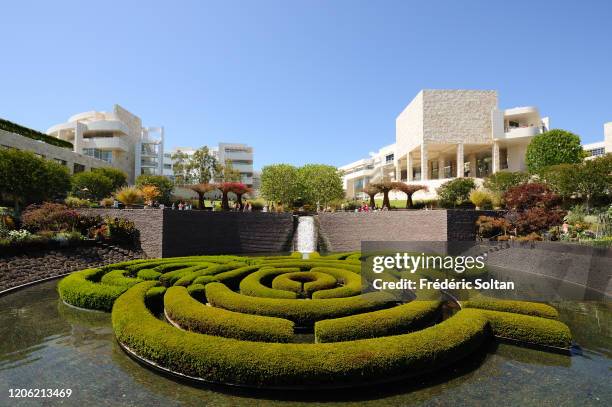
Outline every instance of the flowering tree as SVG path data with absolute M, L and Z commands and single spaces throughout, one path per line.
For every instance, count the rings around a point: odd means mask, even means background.
M 244 209 L 243 208 L 242 197 L 245 194 L 251 193 L 252 189 L 241 183 L 231 183 L 234 184 L 234 185 L 231 190 L 236 196 L 237 202 L 240 210 Z
M 234 193 L 238 196 L 240 194 L 239 202 L 240 208 L 242 207 L 241 198 L 243 194 L 247 193 L 250 189 L 243 184 L 239 182 L 224 182 L 216 185 L 217 188 L 221 191 L 222 195 L 222 210 L 230 210 L 228 195 L 230 192 Z
M 370 184 L 375 188 L 379 190 L 377 191 L 383 194 L 383 201 L 382 206 L 390 210 L 389 192 L 395 188 L 396 183 L 389 180 L 384 180 Z
M 186 188 L 190 189 L 198 194 L 198 203 L 199 209 L 204 209 L 204 200 L 205 194 L 218 188 L 215 184 L 205 183 L 201 183 L 199 184 L 191 185 L 187 185 Z
M 370 201 L 369 205 L 373 208 L 375 207 L 375 195 L 376 195 L 380 192 L 378 188 L 374 185 L 372 184 L 367 184 L 362 190 L 363 192 L 369 196 Z
M 394 189 L 404 192 L 407 196 L 406 203 L 406 208 L 408 209 L 412 207 L 413 205 L 412 197 L 415 192 L 422 190 L 426 191 L 428 190 L 427 186 L 421 185 L 411 185 L 401 182 L 394 182 Z

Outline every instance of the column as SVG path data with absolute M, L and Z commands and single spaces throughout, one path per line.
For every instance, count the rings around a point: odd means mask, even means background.
M 428 159 L 427 148 L 425 144 L 423 144 L 425 143 L 421 144 L 421 181 L 425 181 L 429 179 L 428 168 Z
M 413 166 L 414 166 L 412 154 L 409 151 L 407 154 L 407 180 L 408 182 L 413 181 Z
M 476 177 L 477 169 L 477 158 L 475 153 L 471 153 L 469 157 L 470 165 L 470 176 L 472 177 Z
M 445 173 L 444 169 L 445 165 L 445 160 L 443 156 L 441 154 L 438 158 L 438 179 L 442 179 L 445 177 Z
M 78 122 L 77 122 L 74 129 L 75 133 L 74 141 L 73 146 L 74 144 L 74 152 L 81 154 L 83 153 L 82 147 L 83 137 L 83 130 L 82 125 Z
M 400 159 L 398 156 L 394 163 L 395 171 L 395 181 L 401 181 L 401 168 Z
M 457 166 L 457 177 L 460 178 L 464 177 L 464 147 L 463 143 L 459 143 L 458 145 L 457 143 L 457 156 L 456 160 Z
M 500 158 L 499 143 L 496 141 L 494 141 L 492 151 L 492 173 L 497 173 L 500 169 Z

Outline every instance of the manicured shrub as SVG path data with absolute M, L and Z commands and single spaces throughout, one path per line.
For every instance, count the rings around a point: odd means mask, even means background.
M 162 274 L 154 270 L 150 269 L 143 269 L 139 271 L 138 270 L 137 277 L 143 280 L 158 280 L 159 278 Z
M 310 270 L 309 272 L 295 272 L 283 274 L 276 277 L 272 282 L 272 289 L 291 291 L 297 294 L 301 298 L 310 298 L 316 291 L 334 288 L 337 284 L 336 279 L 331 275 Z
M 462 307 L 483 309 L 521 314 L 541 317 L 553 319 L 557 319 L 559 315 L 558 311 L 554 308 L 546 304 L 540 303 L 521 301 L 496 299 L 491 297 L 481 296 L 477 296 L 462 304 Z
M 187 289 L 189 295 L 198 301 L 202 303 L 206 303 L 207 302 L 206 298 L 205 285 L 201 284 L 193 284 L 187 287 Z
M 580 137 L 568 131 L 557 129 L 553 129 L 541 134 L 534 136 L 527 148 L 526 155 L 526 161 L 527 167 L 531 173 L 536 173 L 541 169 L 552 165 L 581 163 L 585 155 L 581 144 Z
M 320 272 L 328 274 L 334 277 L 339 285 L 338 287 L 317 291 L 312 294 L 312 299 L 324 299 L 345 297 L 349 297 L 361 294 L 361 277 L 353 272 L 345 269 L 330 267 L 313 267 L 310 272 Z
M 274 342 L 289 342 L 293 336 L 293 323 L 285 319 L 254 315 L 244 314 L 204 305 L 191 297 L 186 288 L 182 287 L 169 287 L 164 298 L 164 308 L 168 318 L 182 328 L 190 331 L 225 337 L 251 341 Z
M 331 342 L 348 341 L 407 333 L 424 327 L 439 317 L 441 302 L 437 301 L 414 301 L 387 309 L 335 319 L 326 319 L 315 323 L 315 342 Z
M 126 185 L 127 183 L 127 174 L 121 170 L 111 167 L 103 167 L 101 168 L 92 169 L 92 172 L 99 173 L 111 180 L 112 188 L 112 192 Z
M 84 199 L 89 199 L 94 201 L 98 201 L 110 195 L 113 191 L 113 181 L 100 172 L 79 172 L 81 173 L 74 174 L 71 179 L 71 195 Z
M 478 310 L 489 320 L 494 335 L 505 338 L 537 345 L 564 348 L 569 348 L 571 344 L 571 334 L 569 328 L 562 322 L 552 319 L 504 312 L 485 310 Z
M 67 303 L 82 308 L 106 311 L 111 311 L 114 302 L 119 296 L 129 288 L 126 284 L 121 286 L 101 284 L 97 282 L 106 273 L 101 269 L 87 269 L 82 271 L 76 272 L 62 279 L 58 285 L 58 289 L 61 299 Z
M 341 317 L 364 312 L 368 312 L 389 306 L 390 296 L 385 293 L 376 292 L 353 297 L 325 299 L 301 300 L 253 297 L 242 295 L 234 292 L 222 284 L 213 282 L 206 285 L 206 295 L 209 303 L 215 306 L 234 311 L 252 314 L 285 318 L 293 321 L 300 326 L 308 326 L 319 320 Z
M 477 187 L 472 178 L 457 178 L 446 182 L 437 189 L 437 193 L 439 197 L 439 202 L 442 207 L 455 207 L 468 201 L 470 192 Z
M 275 288 L 271 288 L 263 284 L 264 281 L 269 284 L 273 281 L 274 278 L 282 274 L 287 273 L 299 272 L 300 268 L 263 268 L 258 271 L 252 273 L 245 277 L 239 284 L 240 292 L 243 295 L 268 298 L 275 298 L 296 299 L 297 295 L 296 292 Z
M 354 385 L 376 381 L 386 377 L 413 375 L 446 367 L 480 348 L 488 335 L 486 319 L 477 310 L 462 310 L 447 320 L 430 328 L 407 334 L 356 341 L 317 344 L 269 343 L 242 341 L 179 330 L 156 318 L 144 305 L 144 295 L 155 282 L 146 282 L 135 286 L 118 299 L 113 309 L 112 322 L 117 339 L 141 357 L 171 370 L 213 382 L 252 386 L 280 387 L 303 386 L 313 387 Z
M 112 270 L 102 276 L 100 282 L 103 284 L 114 286 L 130 287 L 135 284 L 142 281 L 141 279 L 129 277 L 129 270 Z

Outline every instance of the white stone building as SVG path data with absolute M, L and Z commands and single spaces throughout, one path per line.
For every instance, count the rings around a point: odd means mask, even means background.
M 608 122 L 604 124 L 604 140 L 599 142 L 591 143 L 583 145 L 583 149 L 587 152 L 588 156 L 587 159 L 591 159 L 602 156 L 609 153 L 612 153 L 612 122 Z
M 94 157 L 122 170 L 128 174 L 128 183 L 134 183 L 136 177 L 142 174 L 163 175 L 163 157 L 164 127 L 143 127 L 141 119 L 118 105 L 114 105 L 112 112 L 89 111 L 72 116 L 65 122 L 51 127 L 47 130 L 47 134 L 70 142 L 74 145 L 74 152 Z
M 492 90 L 422 90 L 396 118 L 396 143 L 385 147 L 368 158 L 340 167 L 345 173 L 344 182 L 348 198 L 363 197 L 359 192 L 368 182 L 385 177 L 409 183 L 427 185 L 429 193 L 416 193 L 415 198 L 435 197 L 435 188 L 452 178 L 459 177 L 470 177 L 481 179 L 490 174 L 501 170 L 518 171 L 525 170 L 525 154 L 527 146 L 533 137 L 549 129 L 549 119 L 541 116 L 537 107 L 521 107 L 499 110 L 497 92 Z

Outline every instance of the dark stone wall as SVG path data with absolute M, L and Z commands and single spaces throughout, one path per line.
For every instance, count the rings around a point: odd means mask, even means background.
M 612 294 L 612 249 L 599 248 L 583 245 L 558 242 L 492 242 L 488 244 L 496 249 L 488 251 L 487 265 L 504 269 L 508 269 L 535 274 L 573 283 L 604 293 L 610 298 Z
M 234 212 L 185 211 L 167 209 L 81 209 L 80 213 L 128 219 L 134 222 L 140 233 L 140 247 L 149 258 L 168 257 L 206 254 L 271 253 L 286 252 L 292 250 L 293 222 L 293 215 L 284 213 Z
M 476 240 L 476 221 L 479 216 L 486 216 L 497 217 L 502 215 L 504 211 L 486 210 L 475 210 L 447 209 L 447 241 L 472 241 Z
M 79 209 L 80 213 L 93 216 L 98 215 L 103 217 L 120 218 L 126 219 L 133 221 L 140 234 L 140 249 L 150 258 L 158 258 L 163 256 L 162 247 L 163 225 L 164 210 L 158 209 L 104 209 L 93 208 L 91 209 Z
M 93 246 L 71 247 L 43 250 L 30 251 L 20 255 L 0 257 L 0 291 L 45 279 L 60 276 L 75 271 L 144 257 L 144 253 L 137 250 L 98 244 Z
M 292 250 L 293 224 L 293 215 L 284 213 L 238 212 L 218 212 L 165 210 L 163 226 L 163 257 L 183 256 L 200 254 L 249 253 L 275 253 L 286 252 Z
M 447 241 L 447 210 L 415 210 L 412 211 L 347 212 L 325 213 L 319 214 L 320 236 L 320 244 L 328 251 L 353 251 L 360 250 L 362 241 Z

